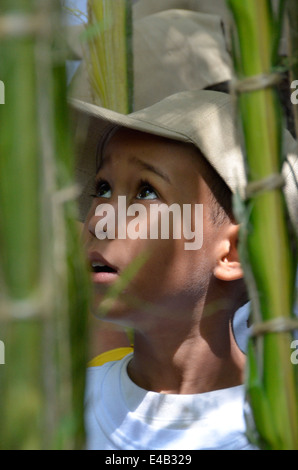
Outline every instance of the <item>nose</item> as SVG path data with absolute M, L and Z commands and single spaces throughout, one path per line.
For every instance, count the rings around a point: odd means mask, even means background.
M 91 210 L 90 208 L 89 216 L 87 224 L 88 230 L 91 235 L 98 238 L 98 232 L 100 231 L 104 233 L 108 232 L 107 231 L 107 213 L 110 209 L 110 204 L 106 211 L 103 210 L 106 205 L 107 204 L 99 204 L 98 201 L 93 204 Z M 102 210 L 98 210 L 101 208 Z
M 95 237 L 95 228 L 96 224 L 92 215 L 86 222 L 87 228 L 86 232 L 88 232 L 93 237 Z
M 108 203 L 101 203 L 97 200 L 93 205 L 90 211 L 90 215 L 88 221 L 88 230 L 91 235 L 99 239 L 114 239 L 118 237 L 119 222 L 121 225 L 122 232 L 126 225 L 124 220 L 126 213 L 126 202 L 122 200 L 127 198 L 121 196 L 117 198 L 111 198 Z M 120 239 L 124 237 L 120 235 Z
M 108 203 L 99 203 L 98 200 L 94 203 L 89 213 L 88 226 L 88 230 L 91 235 L 99 239 L 113 239 L 117 238 L 126 239 L 127 209 L 126 196 L 119 196 L 116 198 L 111 198 Z

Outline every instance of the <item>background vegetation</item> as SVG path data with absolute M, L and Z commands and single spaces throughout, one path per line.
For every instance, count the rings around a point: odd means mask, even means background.
M 5 84 L 6 105 L 0 107 L 0 336 L 5 345 L 6 366 L 0 366 L 0 449 L 78 449 L 84 446 L 83 406 L 86 360 L 89 287 L 86 270 L 80 246 L 75 199 L 77 191 L 74 181 L 74 160 L 67 104 L 66 51 L 63 34 L 64 22 L 60 0 L 0 0 L 0 78 Z M 282 162 L 282 112 L 276 90 L 279 72 L 290 68 L 293 79 L 297 78 L 297 32 L 298 6 L 296 0 L 280 0 L 278 12 L 274 12 L 271 0 L 226 0 L 235 20 L 234 41 L 235 68 L 239 80 L 237 94 L 244 132 L 250 190 L 245 201 L 238 197 L 236 207 L 243 223 L 242 240 L 242 258 L 252 299 L 252 317 L 259 333 L 249 341 L 247 392 L 254 411 L 255 427 L 250 427 L 251 437 L 266 449 L 298 449 L 297 369 L 290 361 L 290 347 L 294 329 L 288 325 L 293 316 L 296 264 L 295 246 L 297 241 L 289 225 L 282 192 L 278 184 L 270 188 L 251 184 L 280 173 Z M 107 95 L 98 66 L 107 56 L 98 35 L 105 31 L 105 22 L 110 22 L 115 12 L 111 10 L 107 20 L 98 7 L 103 0 L 89 2 L 90 12 L 91 64 L 94 88 Z M 125 113 L 131 109 L 132 83 L 129 14 L 131 6 L 130 0 L 120 0 L 126 13 L 122 18 L 122 58 L 113 63 L 120 63 L 124 86 L 117 101 L 123 103 Z M 285 17 L 290 21 L 290 60 L 281 62 L 278 53 L 281 28 Z M 110 84 L 115 76 L 112 63 L 104 66 Z M 254 89 L 247 90 L 246 77 L 258 77 L 253 83 Z
M 0 74 L 5 86 L 6 104 L 0 107 L 0 245 L 0 323 L 1 339 L 5 345 L 5 365 L 0 367 L 0 417 L 0 449 L 69 449 L 80 448 L 84 443 L 83 402 L 86 361 L 88 294 L 89 288 L 79 240 L 74 199 L 78 190 L 74 184 L 74 161 L 68 115 L 65 64 L 66 55 L 60 32 L 63 27 L 60 2 L 56 0 L 2 0 L 0 7 Z
M 276 87 L 281 79 L 279 72 L 280 63 L 278 54 L 282 27 L 284 23 L 286 2 L 280 0 L 278 11 L 274 11 L 272 2 L 268 0 L 228 0 L 235 22 L 234 61 L 238 79 L 237 89 L 239 113 L 242 121 L 248 172 L 247 200 L 241 203 L 240 219 L 242 223 L 242 260 L 252 301 L 252 318 L 255 334 L 249 343 L 247 388 L 249 400 L 252 406 L 256 427 L 258 444 L 267 449 L 278 450 L 292 450 L 298 447 L 298 422 L 297 367 L 289 360 L 289 347 L 294 339 L 291 323 L 295 294 L 295 281 L 297 262 L 291 239 L 294 235 L 287 222 L 288 218 L 281 183 L 278 176 L 281 172 L 284 157 L 283 150 L 283 114 Z M 287 9 L 291 17 L 297 8 Z

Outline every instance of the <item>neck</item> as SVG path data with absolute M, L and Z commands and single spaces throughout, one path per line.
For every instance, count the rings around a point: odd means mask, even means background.
M 227 312 L 220 311 L 215 314 L 202 318 L 199 322 L 193 319 L 185 325 L 185 318 L 168 322 L 164 325 L 160 324 L 158 329 L 147 329 L 143 331 L 138 330 L 135 334 L 134 355 L 128 367 L 128 373 L 131 379 L 141 388 L 161 393 L 186 394 L 192 394 L 203 393 L 239 385 L 243 383 L 243 374 L 245 358 L 234 341 L 229 320 L 230 316 Z

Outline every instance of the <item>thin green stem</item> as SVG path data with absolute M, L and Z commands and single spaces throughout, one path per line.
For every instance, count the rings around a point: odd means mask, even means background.
M 252 320 L 256 322 L 282 317 L 289 318 L 293 316 L 293 310 L 295 283 L 295 258 L 290 248 L 290 238 L 286 221 L 286 211 L 282 190 L 277 188 L 253 195 L 246 204 L 246 216 L 244 220 L 246 235 L 243 249 L 246 253 L 244 258 L 250 267 L 244 266 L 249 272 L 248 285 L 251 296 L 258 299 L 253 305 Z M 298 445 L 297 394 L 296 372 L 289 358 L 289 351 L 292 335 L 288 333 L 267 333 L 262 337 L 249 342 L 247 387 L 258 433 L 263 446 L 270 449 L 296 449 Z M 258 91 L 248 92 L 244 91 L 237 97 L 242 120 L 248 171 L 247 172 L 248 182 L 260 181 L 268 176 L 280 173 L 283 159 L 282 150 L 283 145 L 282 114 L 276 91 L 272 86 Z M 229 0 L 228 2 L 235 19 L 239 55 L 235 57 L 236 71 L 239 79 L 272 73 L 275 70 L 282 18 L 275 18 L 270 0 Z M 283 1 L 280 5 L 279 15 L 283 12 L 284 7 Z

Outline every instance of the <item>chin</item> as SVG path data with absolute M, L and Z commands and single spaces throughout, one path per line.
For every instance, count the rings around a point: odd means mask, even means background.
M 107 299 L 103 296 L 97 297 L 93 304 L 91 311 L 93 315 L 99 319 L 119 325 L 123 327 L 133 327 L 137 320 L 138 314 L 136 308 L 127 305 L 127 302 L 118 298 L 114 300 L 110 298 Z

